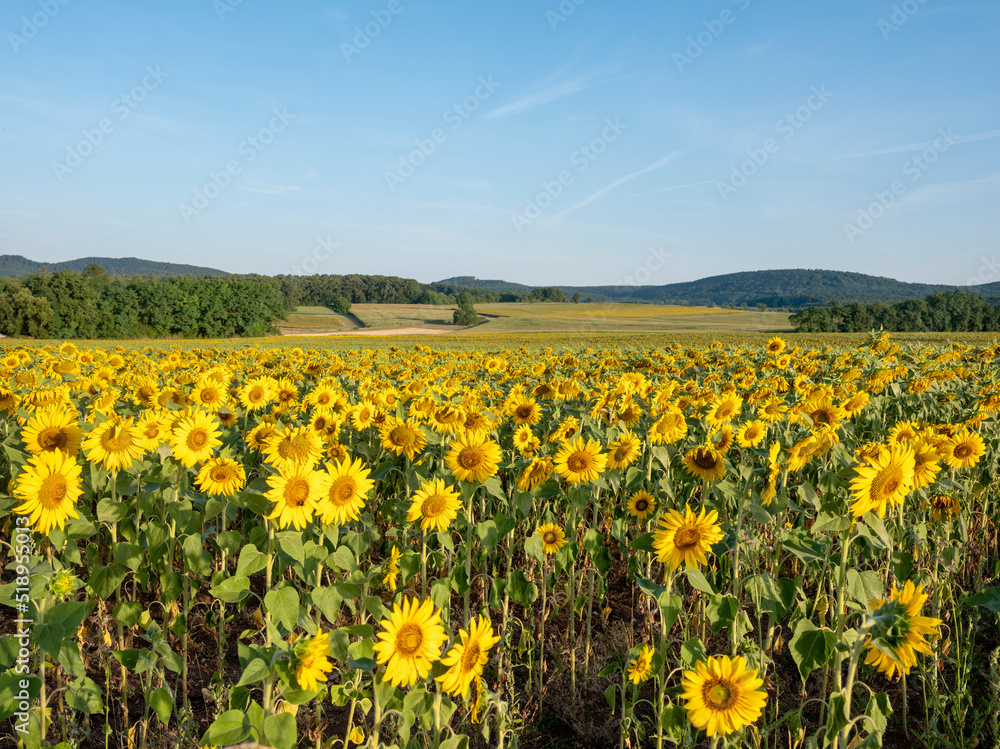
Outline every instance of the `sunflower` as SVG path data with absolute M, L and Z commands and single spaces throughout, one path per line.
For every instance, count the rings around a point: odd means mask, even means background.
M 846 416 L 853 416 L 862 411 L 867 405 L 870 399 L 870 395 L 864 391 L 860 391 L 845 401 L 840 405 Z
M 384 630 L 377 635 L 380 641 L 374 644 L 377 664 L 387 666 L 383 678 L 395 687 L 408 687 L 427 677 L 434 662 L 439 659 L 441 647 L 448 640 L 440 620 L 440 614 L 429 598 L 420 603 L 415 599 L 405 598 L 402 605 L 396 604 L 390 616 L 379 623 Z
M 79 518 L 74 506 L 82 492 L 80 476 L 81 468 L 74 458 L 60 451 L 52 451 L 32 456 L 17 479 L 12 494 L 23 503 L 13 509 L 15 513 L 28 516 L 38 532 L 47 534 L 54 528 L 63 529 L 68 518 Z
M 383 579 L 383 585 L 389 588 L 391 592 L 395 592 L 397 588 L 396 577 L 399 573 L 399 561 L 402 555 L 396 545 L 393 544 L 389 558 L 386 562 L 386 570 Z
M 643 521 L 651 515 L 655 509 L 656 503 L 652 495 L 645 491 L 641 490 L 632 494 L 628 501 L 627 507 L 630 515 L 640 521 Z
M 527 457 L 533 455 L 541 446 L 540 440 L 532 433 L 530 425 L 525 424 L 518 427 L 513 434 L 513 444 L 520 454 Z
M 771 504 L 776 495 L 777 481 L 780 474 L 780 467 L 778 459 L 780 452 L 780 444 L 774 441 L 769 447 L 767 485 L 764 490 L 760 495 L 761 504 L 766 507 Z
M 196 478 L 195 482 L 202 491 L 210 495 L 231 497 L 244 488 L 246 481 L 246 474 L 244 468 L 239 462 L 227 457 L 211 458 L 203 464 Z
M 457 516 L 459 510 L 462 506 L 459 493 L 451 487 L 447 487 L 443 479 L 434 479 L 429 482 L 422 483 L 420 490 L 413 494 L 411 505 L 407 513 L 407 521 L 414 522 L 420 519 L 420 526 L 422 530 L 445 530 Z
M 826 427 L 832 429 L 836 429 L 840 427 L 844 414 L 841 408 L 833 403 L 829 400 L 822 400 L 817 402 L 812 402 L 804 406 L 801 413 L 809 418 L 812 423 L 812 428 Z
M 295 676 L 299 686 L 305 690 L 319 691 L 321 682 L 325 683 L 328 679 L 327 674 L 332 671 L 333 665 L 329 659 L 332 655 L 332 649 L 329 639 L 329 633 L 322 632 L 307 640 L 296 640 L 294 651 L 295 659 Z
M 441 683 L 444 692 L 467 700 L 473 681 L 479 679 L 489 658 L 489 650 L 501 639 L 494 632 L 490 621 L 483 617 L 472 619 L 467 630 L 460 630 L 460 642 L 455 644 L 440 663 L 449 669 L 435 679 Z
M 268 478 L 267 482 L 270 489 L 264 496 L 276 504 L 267 518 L 277 519 L 279 527 L 283 529 L 293 525 L 298 530 L 303 530 L 312 517 L 317 507 L 318 501 L 326 489 L 327 474 L 312 470 L 311 466 L 300 465 Z
M 917 489 L 929 487 L 935 480 L 940 470 L 940 466 L 938 462 L 938 452 L 935 445 L 924 440 L 918 440 L 914 445 L 914 488 Z
M 83 438 L 83 434 L 80 428 L 75 414 L 63 408 L 39 410 L 27 423 L 21 434 L 21 438 L 28 452 L 35 454 L 59 450 L 74 457 L 79 451 Z
M 901 505 L 905 497 L 913 489 L 915 468 L 915 461 L 912 447 L 908 445 L 897 445 L 885 454 L 868 460 L 865 465 L 856 468 L 857 476 L 851 481 L 852 498 L 851 513 L 858 518 L 870 511 L 878 512 L 879 517 L 884 517 L 888 507 Z
M 766 436 L 767 426 L 762 420 L 754 420 L 740 425 L 736 432 L 736 440 L 739 445 L 744 448 L 750 448 L 758 446 Z
M 500 446 L 480 433 L 468 434 L 452 443 L 451 448 L 445 457 L 445 461 L 455 479 L 472 483 L 483 483 L 489 478 L 496 474 L 501 457 Z
M 962 507 L 957 497 L 949 494 L 936 494 L 928 497 L 928 503 L 935 518 L 939 522 L 943 519 L 949 519 L 953 515 L 957 515 Z
M 351 423 L 356 431 L 363 431 L 372 425 L 373 419 L 378 409 L 370 400 L 361 400 L 354 408 L 351 413 Z
M 873 624 L 867 644 L 868 650 L 865 663 L 874 666 L 889 677 L 893 677 L 898 669 L 905 676 L 916 663 L 915 651 L 927 655 L 934 655 L 925 636 L 930 635 L 936 639 L 940 634 L 938 628 L 942 620 L 918 615 L 928 597 L 921 586 L 915 586 L 912 581 L 907 581 L 901 592 L 893 582 L 889 600 L 872 600 L 871 605 L 875 609 L 871 617 Z
M 734 394 L 726 394 L 716 400 L 709 410 L 705 417 L 705 422 L 710 426 L 719 426 L 739 418 L 743 407 L 743 402 L 742 398 Z
M 386 423 L 381 434 L 382 439 L 381 444 L 386 449 L 392 450 L 398 455 L 404 455 L 411 460 L 422 450 L 426 442 L 423 432 L 417 423 L 393 419 Z
M 566 537 L 565 533 L 561 527 L 553 523 L 548 523 L 538 527 L 535 532 L 542 540 L 544 554 L 554 554 L 562 548 L 566 541 Z
M 886 441 L 889 446 L 906 443 L 907 444 L 913 444 L 917 439 L 919 432 L 919 425 L 915 424 L 911 421 L 902 421 L 897 423 L 891 431 Z
M 370 473 L 361 459 L 355 459 L 352 463 L 349 457 L 338 463 L 325 465 L 328 475 L 327 488 L 318 503 L 317 509 L 322 523 L 326 525 L 333 524 L 342 525 L 352 520 L 357 520 L 365 503 L 365 497 L 374 486 L 374 481 L 369 478 Z
M 785 351 L 787 343 L 780 337 L 775 336 L 768 340 L 766 346 L 766 350 L 768 353 L 776 356 Z
M 578 437 L 561 447 L 554 460 L 554 467 L 557 473 L 572 484 L 591 483 L 604 471 L 606 464 L 606 455 L 600 452 L 600 444 L 590 439 L 585 443 L 582 437 Z
M 632 432 L 627 430 L 621 436 L 618 440 L 611 442 L 608 446 L 607 465 L 608 469 L 618 469 L 625 468 L 637 460 L 641 452 L 641 442 Z
M 955 434 L 945 446 L 944 461 L 953 468 L 968 468 L 976 465 L 981 457 L 985 452 L 985 446 L 981 436 L 977 433 L 962 429 Z
M 316 433 L 307 427 L 289 427 L 277 431 L 269 438 L 264 448 L 265 460 L 280 471 L 299 466 L 313 467 L 322 452 L 322 441 Z
M 276 389 L 274 381 L 268 377 L 258 377 L 250 380 L 240 389 L 238 395 L 241 405 L 248 411 L 260 411 L 276 398 Z
M 133 418 L 106 421 L 96 426 L 88 435 L 83 444 L 88 460 L 93 463 L 99 463 L 113 474 L 131 467 L 134 461 L 140 458 L 144 452 L 141 433 L 133 423 Z
M 533 490 L 539 485 L 550 478 L 552 473 L 552 464 L 549 459 L 533 458 L 517 480 L 517 487 L 519 491 L 525 492 L 529 492 Z
M 683 438 L 688 429 L 687 423 L 683 413 L 679 408 L 670 408 L 665 410 L 649 429 L 648 436 L 652 444 L 671 444 Z
M 787 408 L 781 399 L 773 397 L 763 402 L 757 409 L 757 416 L 765 422 L 772 423 L 779 421 L 787 415 Z
M 220 407 L 228 405 L 228 394 L 225 387 L 213 380 L 206 379 L 198 383 L 192 392 L 191 397 L 194 402 L 212 410 L 218 410 Z
M 190 416 L 180 419 L 174 427 L 170 439 L 173 455 L 184 467 L 191 467 L 212 457 L 214 449 L 221 445 L 220 432 L 215 418 L 207 412 L 199 411 Z
M 712 656 L 706 661 L 698 661 L 695 665 L 695 671 L 684 671 L 682 678 L 683 697 L 689 720 L 695 728 L 705 731 L 708 736 L 727 735 L 759 720 L 768 695 L 761 689 L 763 683 L 756 670 L 748 668 L 744 657 Z
M 655 651 L 648 646 L 644 644 L 639 649 L 636 654 L 629 662 L 626 669 L 626 673 L 630 681 L 637 686 L 649 679 L 652 673 L 652 659 Z
M 718 520 L 718 513 L 715 509 L 706 513 L 706 508 L 702 507 L 699 515 L 695 515 L 687 505 L 683 515 L 672 508 L 659 520 L 658 529 L 653 535 L 653 546 L 658 561 L 666 563 L 672 571 L 676 571 L 683 562 L 688 569 L 707 564 L 707 552 L 711 551 L 711 546 L 722 540 L 723 536 Z
M 429 422 L 432 428 L 435 431 L 441 434 L 454 435 L 460 430 L 464 430 L 464 414 L 461 409 L 447 405 L 443 405 L 436 408 L 431 412 Z
M 732 424 L 726 423 L 716 430 L 710 433 L 709 440 L 710 446 L 720 453 L 725 453 L 731 448 L 735 440 Z
M 694 447 L 684 455 L 685 470 L 693 477 L 711 481 L 722 478 L 725 473 L 725 465 L 723 456 L 710 445 Z

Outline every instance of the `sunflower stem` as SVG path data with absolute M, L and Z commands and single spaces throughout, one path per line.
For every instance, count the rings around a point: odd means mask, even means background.
M 464 617 L 463 622 L 468 623 L 470 616 L 470 611 L 472 580 L 473 531 L 475 490 L 468 494 L 467 503 L 466 554 L 465 564 L 466 572 L 466 581 L 467 587 L 464 594 L 463 607 L 463 611 Z

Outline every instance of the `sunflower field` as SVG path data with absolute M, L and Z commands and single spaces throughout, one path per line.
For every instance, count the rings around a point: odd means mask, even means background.
M 1000 493 L 995 477 L 1000 459 L 1000 344 L 902 341 L 878 334 L 861 343 L 812 344 L 806 339 L 604 348 L 487 346 L 460 351 L 417 343 L 379 348 L 93 347 L 7 343 L 0 351 L 0 537 L 3 543 L 0 636 L 0 735 L 10 745 L 72 749 L 163 747 L 380 747 L 454 749 L 469 747 L 990 747 L 1000 743 Z

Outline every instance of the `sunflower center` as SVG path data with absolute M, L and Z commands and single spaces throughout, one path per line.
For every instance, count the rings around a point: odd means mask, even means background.
M 286 503 L 289 507 L 296 508 L 302 507 L 305 504 L 309 494 L 309 484 L 307 480 L 301 477 L 292 477 L 286 484 L 284 492 L 284 498 Z
M 264 397 L 264 389 L 260 386 L 255 386 L 249 391 L 247 400 L 251 403 L 256 403 L 261 401 Z
M 708 708 L 715 711 L 724 711 L 733 707 L 737 700 L 739 690 L 732 688 L 736 686 L 722 681 L 710 681 L 705 683 L 702 692 L 705 703 Z
M 443 496 L 437 495 L 433 495 L 424 500 L 421 506 L 421 513 L 426 517 L 434 518 L 442 514 L 446 506 L 446 500 Z
M 328 405 L 331 401 L 331 396 L 327 393 L 323 393 L 318 396 L 316 400 L 317 404 L 322 405 Z
M 684 526 L 677 530 L 674 537 L 674 546 L 679 550 L 684 551 L 692 548 L 698 545 L 701 540 L 701 533 L 698 528 L 691 526 Z
M 329 497 L 333 503 L 339 506 L 349 503 L 353 498 L 356 492 L 356 485 L 353 479 L 346 477 L 338 477 L 334 482 L 329 493 Z
M 37 440 L 40 447 L 45 451 L 51 451 L 61 449 L 66 446 L 68 439 L 68 435 L 62 429 L 55 427 L 48 427 L 39 433 Z
M 395 640 L 396 652 L 407 658 L 413 657 L 419 649 L 423 640 L 423 634 L 419 625 L 411 622 L 403 625 L 397 632 Z
M 567 460 L 567 468 L 571 471 L 577 473 L 584 471 L 590 467 L 590 460 L 586 454 L 577 452 L 571 455 Z
M 964 459 L 968 457 L 972 454 L 972 450 L 970 446 L 964 444 L 957 446 L 954 450 L 954 456 L 960 459 Z
M 515 412 L 517 417 L 520 419 L 527 419 L 531 417 L 533 413 L 533 407 L 529 405 L 521 405 L 523 406 L 518 406 Z
M 466 447 L 460 453 L 458 457 L 458 462 L 465 470 L 472 470 L 478 468 L 483 464 L 485 459 L 481 450 L 476 447 Z
M 101 445 L 107 452 L 112 453 L 125 452 L 131 447 L 132 441 L 127 429 L 125 429 L 120 426 L 108 428 L 101 437 Z
M 461 661 L 461 671 L 466 672 L 471 671 L 478 663 L 480 657 L 481 651 L 478 643 L 474 641 L 468 643 L 463 654 Z
M 902 471 L 900 467 L 896 466 L 890 466 L 882 471 L 877 475 L 872 483 L 871 496 L 877 499 L 886 499 L 894 495 L 902 483 Z
M 694 458 L 694 463 L 700 468 L 705 470 L 714 469 L 716 466 L 716 459 L 712 454 L 706 451 L 699 451 Z
M 150 424 L 145 428 L 144 432 L 144 436 L 148 439 L 153 439 L 159 436 L 159 427 L 154 424 Z
M 644 512 L 649 508 L 649 503 L 647 499 L 643 498 L 638 498 L 635 502 L 634 506 L 637 512 Z
M 390 441 L 395 445 L 399 447 L 405 447 L 410 445 L 413 441 L 412 436 L 412 432 L 408 429 L 404 427 L 397 427 L 390 431 L 389 437 Z
M 308 456 L 309 450 L 309 443 L 306 437 L 302 435 L 298 435 L 284 440 L 278 445 L 278 454 L 283 458 L 289 460 L 303 460 Z
M 615 453 L 614 451 L 615 460 L 620 462 L 625 460 L 629 456 L 630 452 L 629 446 L 624 445 L 616 448 Z
M 38 501 L 45 508 L 49 510 L 54 510 L 60 508 L 67 493 L 68 489 L 68 482 L 65 476 L 58 474 L 53 474 L 46 477 L 43 481 L 38 491 Z
M 552 545 L 558 542 L 558 538 L 557 534 L 553 531 L 549 530 L 544 533 L 542 537 L 543 541 L 546 545 Z
M 208 442 L 209 438 L 207 430 L 203 428 L 196 428 L 189 433 L 186 440 L 187 447 L 192 450 L 202 450 Z
M 218 399 L 218 393 L 213 389 L 209 388 L 205 388 L 201 393 L 200 397 L 203 404 L 207 405 L 208 404 L 215 403 Z
M 233 480 L 235 473 L 230 466 L 216 466 L 211 469 L 210 474 L 212 481 L 219 483 L 224 483 Z

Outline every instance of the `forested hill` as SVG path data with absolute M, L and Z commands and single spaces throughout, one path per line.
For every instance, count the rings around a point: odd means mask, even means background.
M 0 277 L 22 277 L 36 273 L 44 267 L 51 272 L 62 270 L 73 270 L 81 272 L 90 265 L 96 265 L 104 268 L 109 275 L 118 276 L 222 276 L 230 274 L 217 269 L 175 263 L 151 261 L 137 258 L 119 258 L 89 257 L 55 263 L 47 263 L 34 261 L 19 255 L 0 255 Z
M 890 303 L 926 297 L 934 293 L 965 288 L 989 299 L 1000 299 L 1000 283 L 985 284 L 973 288 L 953 286 L 902 282 L 894 279 L 849 272 L 806 269 L 789 269 L 740 272 L 710 277 L 695 281 L 654 286 L 557 286 L 568 298 L 577 292 L 596 301 L 634 301 L 683 305 L 756 306 L 804 308 L 839 301 L 843 303 Z M 501 293 L 527 290 L 531 288 L 520 284 L 463 276 L 440 281 L 439 285 L 460 286 L 485 292 Z

